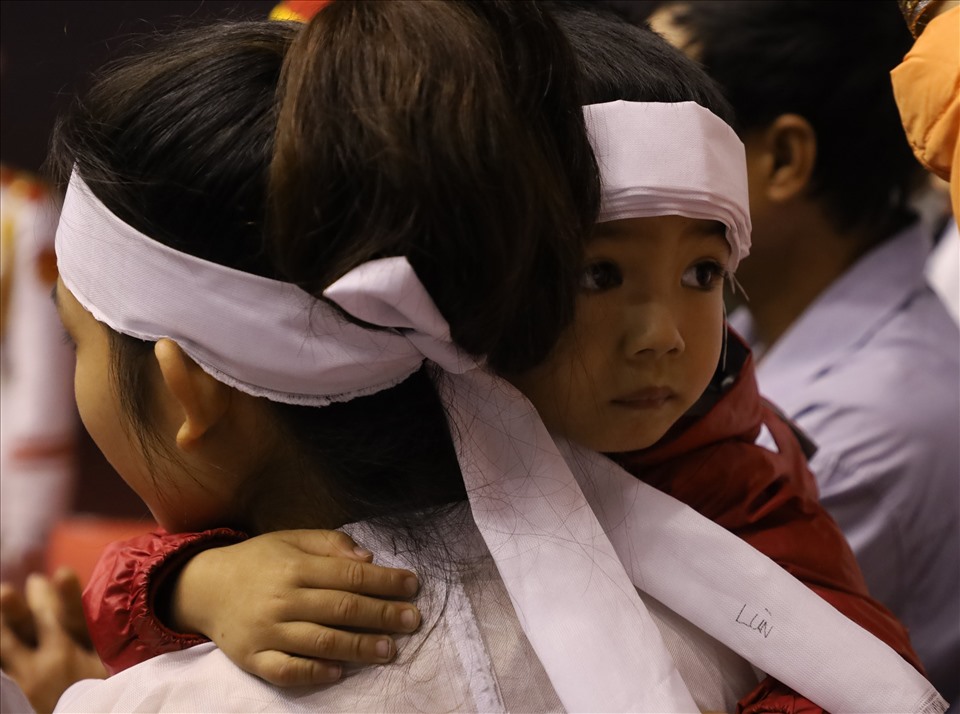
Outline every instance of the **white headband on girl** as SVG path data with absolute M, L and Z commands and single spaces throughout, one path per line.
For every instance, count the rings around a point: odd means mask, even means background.
M 727 267 L 732 272 L 749 252 L 751 225 L 748 200 L 745 149 L 731 127 L 708 110 L 693 102 L 669 103 L 614 102 L 584 106 L 585 120 L 602 179 L 601 222 L 632 218 L 675 214 L 697 219 L 717 220 L 727 227 L 726 236 L 731 249 L 731 260 Z
M 529 401 L 452 344 L 447 324 L 405 258 L 389 258 L 360 265 L 324 291 L 324 297 L 358 319 L 386 330 L 361 328 L 343 319 L 332 306 L 287 284 L 232 270 L 166 248 L 117 219 L 73 176 L 56 237 L 62 282 L 88 311 L 119 332 L 150 340 L 169 336 L 208 372 L 241 390 L 278 401 L 321 405 L 382 390 L 405 379 L 427 359 L 439 368 L 436 374 L 474 518 L 496 563 L 523 628 L 567 711 L 696 711 L 696 706 L 635 588 L 644 590 L 763 670 L 829 710 L 837 712 L 943 712 L 945 705 L 930 685 L 899 656 L 747 544 L 678 501 L 647 486 L 606 459 L 553 440 Z M 672 201 L 665 213 L 693 211 L 726 224 L 735 256 L 743 256 L 748 226 L 742 187 L 730 189 L 708 155 L 686 167 L 707 191 Z M 711 156 L 737 156 L 736 147 L 704 146 L 702 127 L 712 125 L 699 109 L 677 104 L 668 148 L 671 162 L 701 151 Z M 618 102 L 586 109 L 592 128 L 601 117 L 607 132 L 600 140 L 605 168 L 616 151 L 610 127 L 625 126 L 652 136 L 642 117 L 663 122 L 661 109 Z M 624 180 L 604 201 L 613 216 L 654 215 L 656 195 L 674 195 L 670 186 L 658 186 L 652 169 L 636 194 Z M 767 637 L 737 622 L 737 613 L 746 606 L 773 612 Z M 656 165 L 658 154 L 649 149 L 624 157 L 623 166 Z M 707 134 L 720 143 L 736 140 L 718 130 Z M 706 193 L 721 197 L 712 213 Z

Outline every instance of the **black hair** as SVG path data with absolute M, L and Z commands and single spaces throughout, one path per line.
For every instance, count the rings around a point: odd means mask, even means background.
M 264 226 L 267 174 L 276 123 L 274 97 L 284 55 L 296 31 L 296 24 L 267 22 L 224 22 L 202 27 L 185 27 L 178 32 L 132 39 L 121 49 L 128 55 L 101 68 L 87 92 L 77 96 L 55 126 L 46 168 L 61 189 L 75 170 L 110 211 L 141 232 L 176 249 L 223 265 L 269 277 L 277 277 L 271 263 L 265 259 Z M 128 418 L 123 427 L 138 440 L 146 454 L 174 459 L 174 451 L 163 448 L 155 432 L 147 365 L 153 354 L 153 344 L 108 330 L 112 360 L 110 365 L 120 403 Z
M 682 53 L 649 29 L 628 22 L 613 8 L 607 8 L 606 4 L 573 0 L 554 0 L 544 3 L 560 25 L 576 53 L 581 73 L 581 92 L 585 104 L 602 103 L 618 100 L 642 102 L 673 102 L 694 101 L 734 127 L 734 114 L 716 82 Z
M 362 3 L 337 2 L 306 27 L 272 22 L 221 23 L 162 36 L 138 53 L 109 67 L 57 127 L 50 161 L 63 184 L 74 169 L 109 210 L 140 231 L 183 252 L 251 273 L 297 282 L 317 294 L 340 274 L 365 261 L 386 255 L 407 255 L 449 322 L 457 341 L 501 370 L 524 368 L 543 358 L 572 316 L 583 238 L 599 211 L 599 178 L 583 125 L 573 55 L 559 30 L 532 2 Z M 415 542 L 431 543 L 425 509 L 466 498 L 444 412 L 430 376 L 424 368 L 396 388 L 344 403 L 318 408 L 268 403 L 281 428 L 299 448 L 303 466 L 284 488 L 268 475 L 247 480 L 241 519 L 231 524 L 253 533 L 280 528 L 331 526 L 362 518 L 387 518 Z M 110 332 L 117 392 L 145 451 L 155 450 L 145 372 L 153 345 Z M 336 504 L 336 519 L 316 521 L 317 501 L 324 496 Z
M 634 24 L 634 20 L 653 6 L 652 2 L 633 3 L 591 2 L 587 0 L 551 0 L 545 4 L 562 28 L 577 55 L 581 72 L 581 92 L 585 103 L 601 103 L 619 100 L 642 102 L 696 102 L 736 129 L 734 113 L 717 82 L 682 52 L 645 26 Z M 720 361 L 705 398 L 709 399 L 729 386 L 728 375 L 736 372 L 742 362 L 725 356 Z M 665 147 L 665 151 L 685 151 L 685 146 Z
M 804 117 L 816 131 L 817 149 L 810 195 L 819 199 L 835 225 L 841 230 L 882 225 L 903 209 L 920 171 L 905 137 L 888 76 L 913 43 L 895 2 L 823 2 L 815 0 L 730 0 L 723 2 L 689 2 L 676 4 L 675 22 L 690 33 L 689 41 L 704 68 L 722 85 L 744 131 L 763 128 L 781 114 L 794 113 Z

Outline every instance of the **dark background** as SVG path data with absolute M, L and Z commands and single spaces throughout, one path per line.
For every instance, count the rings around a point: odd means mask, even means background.
M 57 112 L 63 109 L 74 91 L 83 87 L 92 72 L 122 49 L 125 42 L 138 35 L 171 28 L 184 23 L 198 23 L 214 17 L 266 18 L 276 0 L 144 0 L 76 1 L 2 0 L 0 4 L 0 52 L 2 56 L 2 80 L 0 84 L 0 161 L 12 166 L 37 172 L 45 155 L 47 140 Z
M 50 132 L 58 111 L 64 109 L 74 92 L 86 85 L 92 72 L 122 51 L 126 43 L 141 35 L 219 17 L 242 18 L 266 18 L 275 4 L 274 0 L 213 1 L 159 0 L 64 1 L 1 0 L 0 5 L 0 54 L 2 58 L 2 79 L 0 83 L 0 160 L 6 165 L 38 173 L 43 162 Z M 148 511 L 112 470 L 80 426 L 80 435 L 77 484 L 74 511 L 113 516 L 141 516 Z

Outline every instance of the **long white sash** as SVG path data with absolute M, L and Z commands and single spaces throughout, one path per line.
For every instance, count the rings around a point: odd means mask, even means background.
M 462 374 L 438 373 L 474 518 L 496 562 L 523 627 L 565 707 L 570 711 L 686 712 L 697 710 L 650 616 L 633 586 L 651 595 L 761 669 L 835 714 L 890 712 L 941 714 L 947 707 L 932 685 L 890 648 L 837 611 L 767 557 L 689 507 L 635 479 L 605 457 L 564 443 L 561 449 L 548 434 L 534 408 L 510 385 L 478 368 Z
M 944 712 L 947 706 L 930 683 L 892 649 L 838 611 L 763 554 L 681 502 L 636 479 L 607 458 L 566 442 L 560 446 L 587 498 L 613 544 L 633 583 L 761 669 L 831 712 Z
M 462 375 L 439 374 L 473 517 L 494 559 L 523 628 L 567 711 L 696 713 L 697 708 L 670 655 L 657 628 L 535 409 L 510 385 L 478 368 Z

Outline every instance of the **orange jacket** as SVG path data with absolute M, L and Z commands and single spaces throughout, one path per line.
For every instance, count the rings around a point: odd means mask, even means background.
M 950 10 L 935 18 L 929 23 L 901 64 L 891 72 L 894 93 L 908 139 L 919 161 L 930 171 L 950 182 L 950 193 L 954 216 L 960 220 L 960 89 L 960 6 Z

